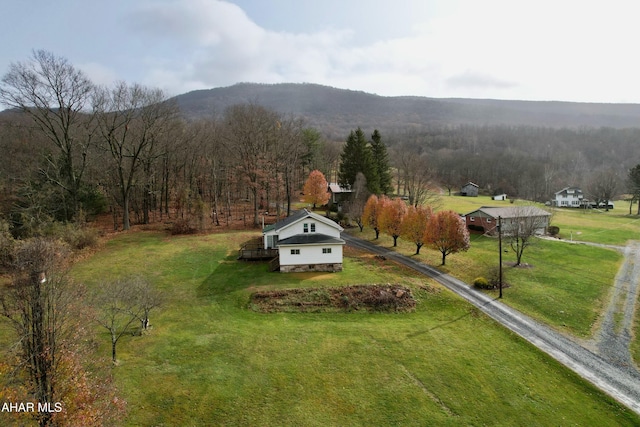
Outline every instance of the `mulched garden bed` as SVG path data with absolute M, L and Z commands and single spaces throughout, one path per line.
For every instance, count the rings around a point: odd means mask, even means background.
M 415 309 L 416 302 L 409 288 L 395 284 L 388 284 L 384 285 L 358 285 L 330 288 L 303 288 L 255 292 L 251 295 L 249 307 L 255 311 L 265 313 L 284 312 L 352 312 L 356 311 L 371 312 L 409 312 Z

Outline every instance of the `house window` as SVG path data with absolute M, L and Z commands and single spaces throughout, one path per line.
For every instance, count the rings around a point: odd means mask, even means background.
M 312 233 L 316 231 L 316 224 L 314 223 L 312 223 L 310 224 L 311 230 Z
M 307 223 L 304 223 L 303 226 L 303 231 L 304 233 L 308 233 L 309 232 L 309 228 Z
M 300 249 L 291 249 L 291 255 L 299 255 L 300 253 Z
M 332 250 L 332 248 L 323 248 L 322 251 L 323 254 L 331 254 Z

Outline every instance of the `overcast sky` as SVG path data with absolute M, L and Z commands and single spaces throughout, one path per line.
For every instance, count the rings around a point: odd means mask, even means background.
M 240 82 L 280 83 L 285 82 L 309 82 L 389 96 L 401 95 L 594 102 L 640 102 L 640 2 L 611 0 L 530 0 L 228 0 L 0 0 L 0 73 L 4 76 L 10 63 L 27 60 L 33 49 L 46 49 L 84 70 L 95 83 L 110 84 L 118 79 L 163 88 L 172 96 L 198 89 L 228 86 Z

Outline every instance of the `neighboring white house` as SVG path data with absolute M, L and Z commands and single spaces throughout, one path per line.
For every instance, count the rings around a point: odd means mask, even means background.
M 555 193 L 555 197 L 552 201 L 552 206 L 563 207 L 573 207 L 577 208 L 582 207 L 584 202 L 585 202 L 583 193 L 581 189 L 577 187 L 566 187 L 561 190 Z
M 492 196 L 492 200 L 503 201 L 507 200 L 507 194 L 503 193 L 501 194 L 499 194 Z
M 337 223 L 325 217 L 303 209 L 278 222 L 263 229 L 263 235 L 264 249 L 278 248 L 280 272 L 319 271 L 342 271 L 343 249 L 345 241 L 341 239 L 340 234 L 343 230 Z

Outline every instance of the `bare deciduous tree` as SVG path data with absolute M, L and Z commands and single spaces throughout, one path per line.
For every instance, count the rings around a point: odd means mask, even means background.
M 253 104 L 231 106 L 226 112 L 226 117 L 224 138 L 227 149 L 237 165 L 237 169 L 249 191 L 253 202 L 253 223 L 255 227 L 259 226 L 260 196 L 266 181 L 270 178 L 269 169 L 270 151 L 273 147 L 277 127 L 280 122 L 278 114 L 261 106 Z
M 161 90 L 146 88 L 137 84 L 131 85 L 121 82 L 111 90 L 103 88 L 97 90 L 94 100 L 94 108 L 104 148 L 110 155 L 113 164 L 114 186 L 111 191 L 118 193 L 118 200 L 122 203 L 123 215 L 123 229 L 128 230 L 130 226 L 130 204 L 132 192 L 140 177 L 140 171 L 144 168 L 150 169 L 150 164 L 158 155 L 155 149 L 162 133 L 168 130 L 169 123 L 175 116 L 175 108 L 165 102 L 165 96 Z
M 541 209 L 534 206 L 519 206 L 514 208 L 508 216 L 501 218 L 501 228 L 500 232 L 505 236 L 516 256 L 516 266 L 521 265 L 522 256 L 526 248 L 532 245 L 536 236 L 544 234 L 545 230 L 549 223 L 550 215 Z
M 56 147 L 58 154 L 46 157 L 52 168 L 42 168 L 49 181 L 61 188 L 68 197 L 66 219 L 75 219 L 80 209 L 79 202 L 81 186 L 93 135 L 91 120 L 91 116 L 86 114 L 93 89 L 93 85 L 83 72 L 77 69 L 65 59 L 43 50 L 36 50 L 27 62 L 20 62 L 11 64 L 0 85 L 0 101 L 6 105 L 20 110 L 29 115 L 37 126 Z
M 439 206 L 439 197 L 436 191 L 431 188 L 431 183 L 433 176 L 427 157 L 424 153 L 422 154 L 407 146 L 406 149 L 401 149 L 397 156 L 398 165 L 402 179 L 408 198 L 409 205 L 418 206 L 426 203 L 434 207 Z
M 130 277 L 101 283 L 93 304 L 97 323 L 109 331 L 111 341 L 112 359 L 113 363 L 117 363 L 117 344 L 122 337 L 129 333 L 135 332 L 134 322 L 141 322 L 141 329 L 147 329 L 149 322 L 149 312 L 160 305 L 160 296 L 145 279 L 138 277 Z
M 609 203 L 616 194 L 620 180 L 617 173 L 612 170 L 604 170 L 593 175 L 588 186 L 590 194 L 597 206 L 604 205 L 606 211 L 609 211 Z
M 16 335 L 19 345 L 19 358 L 22 368 L 26 373 L 27 387 L 37 402 L 55 402 L 59 396 L 56 387 L 60 365 L 60 357 L 72 333 L 72 305 L 78 298 L 79 288 L 69 286 L 62 273 L 67 251 L 67 247 L 55 241 L 37 238 L 23 242 L 16 251 L 11 285 L 1 288 L 0 299 L 0 307 L 2 316 L 7 319 Z M 52 413 L 43 412 L 38 414 L 39 425 L 50 425 Z
M 364 226 L 364 208 L 370 194 L 367 189 L 366 183 L 366 179 L 363 173 L 359 172 L 356 176 L 356 179 L 352 188 L 352 192 L 346 204 L 346 212 L 350 219 L 356 222 L 362 233 Z

